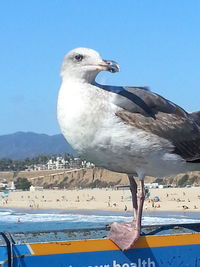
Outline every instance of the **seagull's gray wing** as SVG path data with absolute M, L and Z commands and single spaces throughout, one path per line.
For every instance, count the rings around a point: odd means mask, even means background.
M 159 111 L 161 112 L 170 113 L 177 112 L 186 113 L 185 111 L 173 103 L 157 94 L 151 92 L 148 88 L 144 87 L 125 87 L 111 86 L 95 84 L 99 87 L 100 87 L 105 90 L 110 92 L 113 96 L 112 99 L 113 103 L 122 108 L 126 110 L 131 112 L 143 114 L 145 116 L 155 117 L 155 116 Z
M 197 124 L 200 126 L 200 111 L 195 112 L 191 113 L 190 114 Z
M 157 94 L 153 93 L 145 88 L 137 87 L 109 87 L 109 89 L 102 88 L 115 94 L 112 101 L 121 108 L 116 114 L 116 116 L 120 117 L 122 121 L 137 128 L 150 132 L 168 140 L 174 145 L 174 153 L 178 154 L 187 161 L 194 162 L 200 162 L 200 128 L 193 116 L 189 114 L 177 105 L 171 102 Z

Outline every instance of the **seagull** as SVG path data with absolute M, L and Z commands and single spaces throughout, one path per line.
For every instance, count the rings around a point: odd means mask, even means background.
M 102 59 L 98 52 L 92 49 L 86 48 L 77 48 L 70 51 L 64 58 L 61 70 L 62 82 L 59 92 L 57 107 L 57 116 L 61 131 L 64 136 L 74 149 L 87 160 L 93 162 L 98 166 L 117 172 L 124 173 L 128 175 L 132 197 L 133 209 L 133 222 L 120 223 L 112 222 L 108 236 L 120 249 L 125 250 L 132 248 L 140 236 L 141 228 L 141 222 L 144 199 L 144 182 L 145 176 L 149 176 L 162 177 L 185 172 L 190 171 L 200 170 L 200 111 L 192 113 L 188 113 L 183 109 L 172 102 L 157 94 L 152 92 L 147 87 L 130 87 L 103 85 L 97 83 L 95 79 L 99 72 L 104 71 L 115 73 L 120 71 L 119 65 L 114 61 Z M 135 176 L 139 181 L 136 184 Z

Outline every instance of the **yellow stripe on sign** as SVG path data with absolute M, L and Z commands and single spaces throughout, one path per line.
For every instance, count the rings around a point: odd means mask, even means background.
M 30 244 L 31 249 L 32 249 L 34 254 L 37 255 L 62 254 L 67 253 L 90 252 L 100 251 L 117 250 L 119 249 L 117 245 L 114 244 L 111 240 L 107 239 L 101 239 L 97 240 L 84 240 L 76 241 L 62 242 L 40 243 Z M 193 234 L 176 235 L 156 236 L 151 236 L 141 237 L 136 243 L 132 249 L 137 248 L 160 247 L 174 246 L 185 245 L 191 245 L 200 244 L 200 233 Z
M 200 244 L 200 233 L 195 233 L 191 234 L 187 234 L 175 235 L 157 236 L 153 236 L 141 237 L 137 242 L 134 247 L 134 248 L 138 248 L 157 247 L 178 246 L 183 245 L 195 245 Z
M 68 253 L 81 252 L 87 252 L 102 251 L 113 250 L 117 250 L 118 248 L 113 242 L 108 239 L 100 239 L 98 240 L 84 240 L 78 241 L 60 242 L 40 243 L 30 244 L 31 247 L 35 255 L 39 255 L 58 254 Z

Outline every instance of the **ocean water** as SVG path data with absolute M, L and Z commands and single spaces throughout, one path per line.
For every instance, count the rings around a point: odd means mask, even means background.
M 115 221 L 117 222 L 130 221 L 132 220 L 132 214 L 129 212 L 114 212 L 94 210 L 73 210 L 69 211 L 63 210 L 36 210 L 14 209 L 0 209 L 0 231 L 7 232 L 41 231 L 48 230 L 76 229 L 85 228 L 94 228 L 103 227 Z M 150 225 L 184 223 L 189 223 L 200 222 L 200 213 L 190 212 L 179 212 L 181 213 L 173 212 L 153 212 L 149 213 L 144 213 L 143 216 L 142 224 L 146 225 Z

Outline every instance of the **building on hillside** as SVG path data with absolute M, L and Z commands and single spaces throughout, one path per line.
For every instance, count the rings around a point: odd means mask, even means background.
M 35 166 L 34 164 L 33 170 L 36 171 L 40 171 L 47 170 L 47 165 L 43 164 L 36 164 Z
M 69 164 L 70 165 L 68 161 L 64 161 L 66 160 L 62 157 L 56 157 L 56 159 L 50 159 L 47 163 L 47 169 L 50 170 L 57 170 L 69 168 Z
M 45 164 L 33 164 L 35 165 L 27 166 L 25 170 L 26 171 L 40 171 L 47 170 L 47 165 Z
M 82 167 L 81 163 L 82 163 L 81 159 L 79 158 L 72 158 L 74 159 L 71 158 L 69 162 L 69 167 L 72 169 L 77 169 Z
M 53 170 L 59 170 L 70 169 L 89 168 L 94 168 L 95 166 L 93 163 L 85 161 L 83 161 L 79 158 L 71 158 L 67 160 L 64 158 L 60 156 L 56 157 L 52 157 L 51 160 L 50 158 L 46 164 L 36 164 L 31 166 L 27 166 L 26 171 L 34 171 Z
M 82 160 L 81 166 L 82 164 L 82 168 L 94 168 L 95 166 L 93 163 L 89 162 L 88 162 L 84 160 L 83 162 Z

